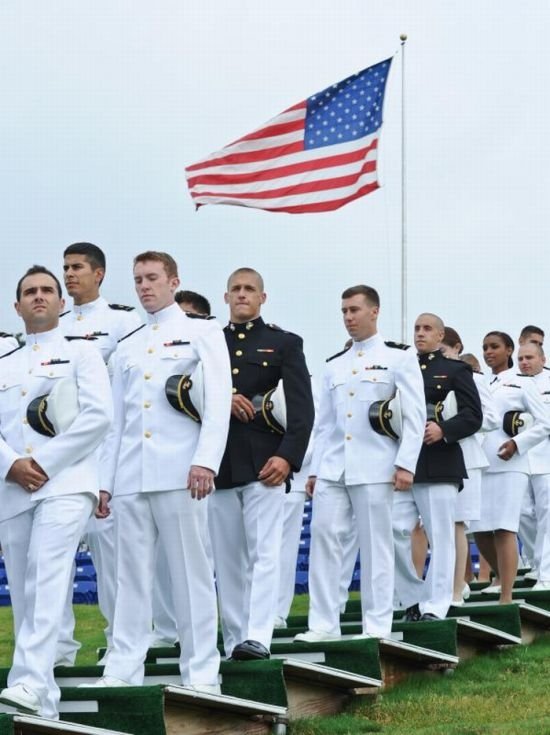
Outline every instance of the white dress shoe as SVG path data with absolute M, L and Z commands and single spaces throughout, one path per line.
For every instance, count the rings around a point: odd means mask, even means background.
M 96 682 L 90 683 L 85 683 L 79 684 L 79 688 L 95 688 L 128 687 L 132 685 L 125 681 L 111 676 L 105 675 L 107 676 L 100 677 Z
M 309 630 L 304 633 L 297 634 L 294 638 L 294 642 L 302 642 L 313 643 L 327 641 L 339 640 L 341 636 L 336 636 L 320 631 Z
M 483 588 L 480 593 L 488 594 L 499 593 L 501 592 L 501 585 L 496 584 Z
M 451 606 L 456 607 L 464 606 L 465 604 L 465 603 L 464 599 L 457 600 L 453 599 L 451 603 Z
M 13 686 L 5 688 L 0 692 L 0 702 L 11 706 L 22 712 L 36 714 L 40 711 L 41 707 L 40 698 L 33 690 L 22 684 L 17 684 Z
M 531 590 L 538 591 L 550 590 L 550 581 L 538 581 L 534 586 L 530 588 Z
M 466 600 L 470 597 L 471 591 L 470 587 L 466 582 L 462 591 L 462 596 L 464 600 Z
M 212 685 L 196 685 L 183 685 L 184 689 L 199 693 L 217 695 L 222 695 L 220 684 Z

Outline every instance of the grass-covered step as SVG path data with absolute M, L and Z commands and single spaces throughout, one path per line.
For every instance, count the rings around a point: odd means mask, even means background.
M 482 601 L 480 602 L 472 602 L 458 607 L 452 606 L 448 613 L 448 618 L 467 618 L 472 621 L 500 630 L 517 637 L 521 637 L 521 621 L 518 605 L 514 603 L 505 605 L 496 604 L 491 601 Z
M 404 622 L 401 618 L 395 617 L 392 627 L 392 632 L 398 632 L 402 633 L 404 642 L 423 648 L 454 656 L 458 656 L 457 641 L 457 626 L 456 621 L 448 618 L 444 620 L 426 621 L 420 621 L 413 623 Z
M 407 678 L 412 674 L 429 671 L 442 671 L 454 668 L 459 662 L 458 656 L 445 653 L 404 642 L 391 639 L 380 639 L 379 648 L 384 684 L 388 688 Z
M 196 693 L 177 686 L 169 686 L 164 688 L 164 716 L 166 735 L 206 735 L 210 733 L 218 735 L 267 735 L 278 730 L 285 732 L 288 721 L 288 710 L 284 707 L 228 696 Z
M 515 645 L 521 644 L 521 637 L 512 635 L 506 632 L 468 619 L 468 617 L 456 618 L 458 626 L 457 630 L 458 646 L 459 655 L 461 659 L 466 659 L 483 652 L 504 646 Z
M 18 714 L 12 715 L 0 714 L 0 735 L 122 735 L 121 731 L 116 731 L 111 729 L 97 728 L 85 725 L 80 725 L 60 720 L 56 721 L 34 716 Z

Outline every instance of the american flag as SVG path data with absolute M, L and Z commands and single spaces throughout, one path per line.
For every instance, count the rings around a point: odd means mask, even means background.
M 363 70 L 289 108 L 258 129 L 186 169 L 188 188 L 197 207 L 207 204 L 230 204 L 263 209 L 276 212 L 298 213 L 332 211 L 379 188 L 377 176 L 377 152 L 385 89 L 391 63 L 391 58 Z

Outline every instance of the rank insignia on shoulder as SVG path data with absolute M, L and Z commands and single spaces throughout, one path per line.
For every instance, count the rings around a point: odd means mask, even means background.
M 8 333 L 2 332 L 0 332 L 0 338 L 6 338 L 13 337 L 13 335 Z
M 23 348 L 24 345 L 19 345 L 19 346 L 1 356 L 0 355 L 0 359 L 7 357 L 12 354 Z
M 410 348 L 410 345 L 409 345 L 402 343 L 398 343 L 394 341 L 385 341 L 384 344 L 389 347 L 399 349 L 406 350 Z
M 93 341 L 97 339 L 97 336 L 94 336 L 90 334 L 86 334 L 88 335 L 65 335 L 65 339 L 70 342 L 70 341 L 79 340 L 84 340 Z
M 186 316 L 192 319 L 199 319 L 208 320 L 215 319 L 215 316 L 204 314 L 197 314 L 199 313 L 184 311 L 186 312 L 184 312 Z
M 370 366 L 365 366 L 364 370 L 388 370 L 388 368 L 384 366 L 378 365 L 372 365 Z
M 109 308 L 115 310 L 125 311 L 129 312 L 135 310 L 135 307 L 125 305 L 117 304 L 109 304 Z
M 142 324 L 134 330 L 127 334 L 125 336 L 118 340 L 118 344 L 119 343 L 123 341 L 142 329 L 147 325 L 143 324 Z
M 66 359 L 68 360 L 62 359 L 54 358 L 47 361 L 44 361 L 40 363 L 42 366 L 46 366 L 64 364 L 70 364 L 70 360 Z
M 166 347 L 176 346 L 189 345 L 190 343 L 189 341 L 179 340 L 173 340 L 173 341 L 162 343 Z
M 352 344 L 351 342 L 349 345 L 348 345 L 342 350 L 326 359 L 327 363 L 336 358 L 344 354 L 351 348 Z

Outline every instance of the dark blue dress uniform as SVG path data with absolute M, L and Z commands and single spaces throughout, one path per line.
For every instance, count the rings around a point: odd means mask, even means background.
M 287 419 L 284 435 L 266 424 L 260 413 L 251 421 L 245 424 L 232 416 L 227 444 L 216 481 L 216 491 L 209 499 L 209 520 L 216 573 L 221 623 L 226 655 L 235 658 L 268 658 L 277 606 L 285 485 L 267 486 L 257 479 L 266 461 L 275 456 L 285 459 L 294 472 L 300 469 L 307 447 L 314 420 L 314 410 L 310 379 L 303 352 L 301 338 L 278 327 L 266 323 L 259 317 L 243 324 L 230 323 L 224 330 L 230 357 L 234 394 L 239 393 L 251 400 L 276 387 L 281 379 L 284 387 Z
M 458 441 L 477 432 L 481 427 L 483 416 L 479 394 L 474 382 L 470 366 L 459 360 L 453 360 L 445 357 L 440 350 L 419 355 L 419 362 L 423 376 L 426 404 L 435 404 L 444 399 L 450 391 L 454 391 L 457 403 L 457 415 L 441 422 L 439 427 L 443 430 L 444 439 L 432 445 L 423 444 L 420 453 L 415 474 L 415 483 L 458 483 L 461 487 L 463 478 L 468 478 L 462 452 Z
M 395 493 L 393 513 L 396 600 L 407 608 L 406 619 L 412 622 L 422 616 L 422 620 L 445 618 L 452 599 L 455 559 L 455 512 L 457 493 L 467 475 L 463 455 L 458 440 L 473 434 L 481 428 L 483 417 L 479 394 L 475 385 L 471 369 L 466 363 L 444 357 L 440 350 L 418 355 L 423 380 L 426 404 L 435 404 L 444 399 L 450 391 L 454 391 L 457 405 L 457 415 L 439 422 L 444 438 L 430 445 L 422 444 L 411 491 Z M 425 580 L 418 579 L 411 558 L 410 534 L 420 514 L 431 548 L 430 566 Z
M 217 488 L 230 488 L 244 485 L 257 480 L 259 472 L 269 458 L 275 455 L 286 459 L 294 472 L 300 469 L 307 447 L 314 420 L 314 411 L 310 377 L 304 357 L 301 338 L 274 325 L 265 323 L 262 318 L 258 318 L 240 325 L 231 323 L 224 328 L 231 364 L 233 384 L 233 393 L 239 393 L 251 400 L 277 386 L 279 379 L 283 380 L 287 410 L 287 428 L 283 436 L 267 426 L 260 416 L 245 424 L 232 416 L 231 420 L 228 442 L 216 482 Z

